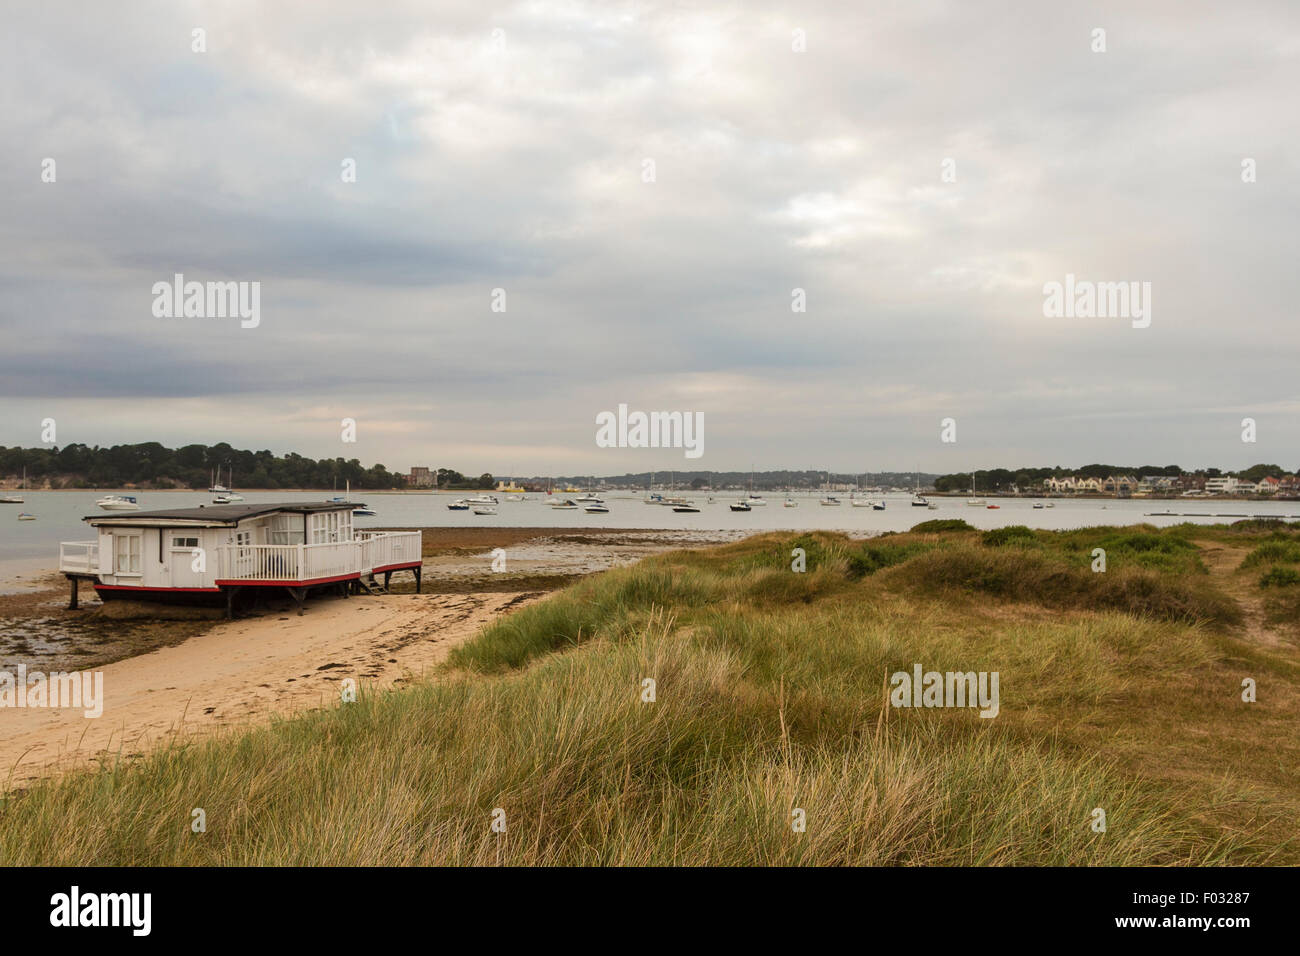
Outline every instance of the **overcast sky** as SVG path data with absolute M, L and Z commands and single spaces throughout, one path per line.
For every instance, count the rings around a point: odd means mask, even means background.
M 787 467 L 947 471 L 1038 464 L 1300 465 L 1300 120 L 1300 9 L 1293 3 L 996 3 L 942 2 L 816 3 L 348 2 L 100 4 L 7 4 L 0 57 L 0 445 L 40 445 L 41 419 L 56 419 L 59 443 L 200 442 L 502 474 Z M 261 325 L 245 330 L 236 319 L 154 317 L 152 285 L 174 275 L 261 283 Z M 595 416 L 622 403 L 634 409 L 703 412 L 704 452 L 597 448 Z M 1152 283 L 1150 328 L 1119 318 L 1045 318 L 1043 285 L 1065 278 Z M 1257 420 L 1258 443 L 1241 442 L 1242 418 Z M 357 443 L 340 441 L 342 418 L 357 420 Z M 957 442 L 940 442 L 944 417 L 957 419 Z M 807 312 L 792 312 L 792 289 L 806 290 Z M 506 313 L 490 311 L 495 288 L 506 289 Z M 55 182 L 42 182 L 44 159 L 55 159 Z M 343 182 L 344 160 L 356 161 L 356 182 Z M 1249 157 L 1258 181 L 1241 181 Z

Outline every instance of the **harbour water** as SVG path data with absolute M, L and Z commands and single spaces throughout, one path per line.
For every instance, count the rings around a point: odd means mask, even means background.
M 838 507 L 820 505 L 820 493 L 794 494 L 797 507 L 783 507 L 784 494 L 765 495 L 766 505 L 747 512 L 731 512 L 728 507 L 744 494 L 676 492 L 693 501 L 699 513 L 676 513 L 669 507 L 643 503 L 644 494 L 627 491 L 602 494 L 610 512 L 602 514 L 552 509 L 545 494 L 527 494 L 522 501 L 500 493 L 495 515 L 476 515 L 471 511 L 449 511 L 446 504 L 477 492 L 353 493 L 352 500 L 365 502 L 378 514 L 354 519 L 356 527 L 500 527 L 674 529 L 705 531 L 828 529 L 860 534 L 907 530 L 921 521 L 957 517 L 982 530 L 1015 524 L 1051 530 L 1148 522 L 1160 527 L 1182 522 L 1227 523 L 1247 517 L 1300 518 L 1300 502 L 1197 499 L 1052 499 L 1052 508 L 1034 508 L 1032 498 L 988 498 L 1000 508 L 969 507 L 963 497 L 933 498 L 936 510 L 911 506 L 911 495 L 887 495 L 885 511 L 851 506 L 846 494 Z M 83 517 L 108 514 L 94 505 L 107 490 L 90 491 L 26 492 L 24 505 L 0 505 L 0 572 L 14 567 L 54 569 L 61 541 L 90 540 L 93 536 Z M 136 496 L 143 511 L 209 505 L 212 497 L 205 492 L 121 491 Z M 324 500 L 332 495 L 321 492 L 242 492 L 246 503 Z M 16 521 L 19 511 L 37 515 L 36 521 Z M 1167 510 L 1196 516 L 1146 516 Z

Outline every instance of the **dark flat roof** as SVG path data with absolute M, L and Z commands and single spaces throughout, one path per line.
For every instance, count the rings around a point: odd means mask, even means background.
M 82 520 L 100 523 L 109 522 L 128 525 L 141 520 L 155 521 L 204 522 L 216 524 L 235 525 L 248 518 L 280 512 L 300 513 L 304 514 L 329 511 L 348 510 L 365 506 L 359 502 L 281 502 L 283 503 L 214 505 L 153 511 L 115 512 L 87 516 Z

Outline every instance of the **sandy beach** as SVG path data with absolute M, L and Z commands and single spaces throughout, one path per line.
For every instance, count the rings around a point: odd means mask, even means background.
M 33 778 L 103 759 L 133 758 L 161 743 L 290 714 L 338 700 L 343 678 L 354 678 L 358 686 L 389 687 L 421 675 L 444 658 L 449 649 L 507 610 L 541 598 L 541 592 L 479 595 L 395 595 L 317 600 L 303 618 L 289 613 L 219 624 L 198 638 L 103 666 L 104 708 L 101 718 L 88 718 L 75 709 L 0 709 L 0 762 L 8 788 L 22 785 Z
M 67 611 L 61 579 L 48 573 L 32 576 L 29 589 L 0 600 L 0 635 L 8 639 L 0 670 L 24 664 L 29 671 L 102 670 L 104 715 L 88 719 L 80 709 L 0 707 L 0 779 L 5 789 L 20 788 L 34 779 L 104 760 L 132 759 L 163 743 L 233 729 L 335 702 L 343 678 L 354 678 L 358 685 L 382 690 L 425 675 L 457 644 L 469 639 L 484 625 L 581 576 L 636 561 L 650 553 L 733 538 L 682 532 L 606 531 L 574 534 L 553 529 L 424 529 L 425 594 L 406 590 L 379 596 L 314 596 L 300 618 L 286 601 L 233 621 L 155 619 L 146 605 L 137 619 L 118 619 L 118 608 L 90 602 L 81 611 Z M 492 571 L 493 549 L 505 548 L 506 571 Z

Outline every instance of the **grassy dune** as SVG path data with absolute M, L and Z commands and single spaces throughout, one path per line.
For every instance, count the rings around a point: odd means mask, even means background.
M 706 551 L 676 552 L 590 578 L 501 620 L 456 650 L 441 677 L 230 738 L 174 747 L 135 762 L 45 783 L 0 804 L 0 859 L 9 864 L 846 864 L 935 865 L 1294 864 L 1300 861 L 1300 653 L 1284 612 L 1251 611 L 1300 587 L 1259 585 L 1261 571 L 1291 562 L 1294 530 L 1249 526 L 1099 529 L 1063 533 L 935 529 L 856 542 L 838 534 L 773 534 Z M 990 720 L 969 709 L 897 709 L 887 706 L 887 675 L 920 664 L 927 670 L 999 671 L 1002 711 Z M 1258 703 L 1241 702 L 1242 678 L 1258 682 Z M 189 831 L 194 807 L 207 811 L 207 833 Z M 1094 807 L 1106 810 L 1107 832 L 1089 829 Z M 1106 573 L 1090 570 L 1096 547 L 1106 549 Z M 805 550 L 807 571 L 791 571 L 794 548 Z M 655 702 L 642 702 L 643 679 L 655 680 Z M 495 807 L 505 811 L 505 833 L 490 828 Z M 790 826 L 795 809 L 805 811 L 805 833 Z

